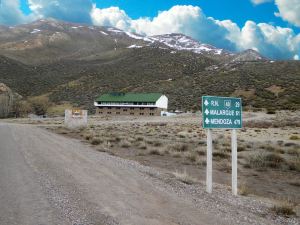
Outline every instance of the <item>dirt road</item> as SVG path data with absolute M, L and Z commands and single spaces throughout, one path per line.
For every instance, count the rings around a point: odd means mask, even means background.
M 184 225 L 193 224 L 197 225 L 206 224 L 274 224 L 272 220 L 265 215 L 265 206 L 260 203 L 230 196 L 230 192 L 223 194 L 219 194 L 224 191 L 216 188 L 214 196 L 205 193 L 203 185 L 199 187 L 185 185 L 165 174 L 131 161 L 118 158 L 104 153 L 98 152 L 76 140 L 66 138 L 29 125 L 5 124 L 0 124 L 0 225 L 44 225 L 48 224 L 63 225 L 67 224 L 78 225 L 126 224 L 131 225 L 167 225 L 180 224 Z

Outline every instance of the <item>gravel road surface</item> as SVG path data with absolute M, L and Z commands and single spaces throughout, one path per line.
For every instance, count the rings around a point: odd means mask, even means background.
M 135 162 L 118 158 L 95 150 L 77 140 L 70 139 L 57 135 L 35 126 L 0 123 L 0 225 L 70 225 L 104 225 L 115 224 L 138 225 L 179 225 L 238 224 L 296 224 L 298 221 L 277 218 L 266 215 L 267 206 L 260 202 L 241 197 L 232 197 L 230 192 L 215 185 L 214 195 L 207 195 L 203 184 L 186 185 L 178 181 L 169 174 L 164 174 L 152 168 L 143 166 Z

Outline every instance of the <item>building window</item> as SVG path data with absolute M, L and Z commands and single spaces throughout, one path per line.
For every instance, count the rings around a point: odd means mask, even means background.
M 144 113 L 140 113 L 140 115 L 144 115 Z
M 107 114 L 111 114 L 111 112 L 107 112 Z
M 132 108 L 131 106 L 130 110 L 134 110 L 133 106 Z
M 144 110 L 143 106 L 142 108 L 141 106 L 140 110 Z
M 154 113 L 150 113 L 151 116 L 154 116 Z
M 119 107 L 115 108 L 118 109 L 122 109 Z
M 120 112 L 116 112 L 116 114 L 120 114 Z
M 134 115 L 133 111 L 132 113 L 131 111 L 130 115 Z
M 154 110 L 154 108 L 150 108 L 150 110 Z
M 124 112 L 128 111 L 126 110 L 128 109 L 123 109 Z
M 111 109 L 111 107 L 108 107 L 106 108 Z

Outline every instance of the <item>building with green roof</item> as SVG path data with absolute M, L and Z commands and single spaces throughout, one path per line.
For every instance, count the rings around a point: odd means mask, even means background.
M 166 111 L 168 107 L 168 98 L 164 95 L 160 93 L 124 93 L 115 92 L 111 93 L 107 93 L 100 96 L 95 100 L 94 104 L 96 108 L 96 114 L 103 115 L 122 115 L 159 116 L 161 115 L 161 112 Z

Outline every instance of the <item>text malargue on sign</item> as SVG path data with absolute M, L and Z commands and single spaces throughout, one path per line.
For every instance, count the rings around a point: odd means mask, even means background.
M 242 127 L 242 103 L 240 98 L 223 97 L 209 96 L 202 96 L 202 104 L 203 124 L 203 128 L 215 128 L 234 129 L 238 129 Z

